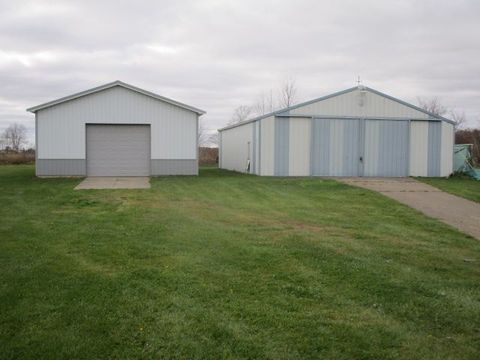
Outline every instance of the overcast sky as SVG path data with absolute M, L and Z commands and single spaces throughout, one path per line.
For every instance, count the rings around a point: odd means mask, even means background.
M 11 122 L 23 122 L 33 135 L 34 115 L 24 111 L 28 107 L 106 83 L 117 79 L 208 111 L 203 120 L 207 128 L 213 130 L 226 124 L 236 106 L 253 103 L 262 92 L 277 89 L 286 78 L 296 79 L 299 102 L 354 86 L 358 74 L 366 85 L 416 104 L 418 97 L 439 97 L 446 106 L 466 111 L 470 126 L 480 122 L 480 1 L 377 0 L 323 1 L 316 0 L 276 1 L 246 0 L 238 1 L 140 1 L 40 1 L 0 0 L 0 131 Z

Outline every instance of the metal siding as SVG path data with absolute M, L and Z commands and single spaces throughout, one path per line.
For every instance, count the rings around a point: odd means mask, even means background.
M 330 125 L 329 173 L 328 171 L 328 176 L 359 176 L 359 170 L 360 154 L 359 149 L 360 129 L 360 120 L 349 120 L 329 119 Z
M 222 133 L 221 130 L 218 134 L 219 140 L 219 165 L 218 163 L 219 168 L 222 168 L 222 159 L 223 155 L 222 144 Z
M 379 160 L 380 125 L 380 121 L 365 120 L 365 131 L 364 154 L 364 167 L 363 176 L 377 176 L 377 172 Z
M 302 106 L 290 110 L 290 114 L 305 115 L 310 114 L 319 115 L 323 114 L 327 116 L 343 116 L 366 117 L 393 117 L 416 118 L 423 118 L 428 119 L 428 115 L 420 111 L 375 93 L 368 90 L 363 95 L 359 89 L 355 90 Z
M 86 176 L 86 163 L 85 159 L 37 159 L 36 164 L 36 176 Z
M 270 117 L 260 120 L 262 122 L 261 143 L 261 175 L 268 176 L 274 176 L 274 146 L 275 124 L 275 117 Z
M 251 173 L 256 174 L 256 162 L 257 142 L 257 128 L 256 123 L 252 123 L 252 150 L 251 169 Z
M 85 159 L 85 123 L 112 124 L 151 124 L 151 159 L 188 159 L 197 158 L 197 114 L 151 97 L 117 86 L 38 111 L 38 154 L 38 159 Z
M 289 152 L 289 176 L 307 176 L 311 175 L 310 170 L 311 131 L 312 121 L 310 118 L 295 118 L 290 120 L 289 129 L 290 129 Z
M 252 142 L 252 128 L 253 124 L 249 123 L 241 126 L 222 131 L 222 168 L 241 172 L 245 172 L 247 163 L 249 149 L 248 144 Z
M 441 168 L 440 175 L 445 177 L 450 175 L 453 171 L 453 155 L 454 133 L 454 126 L 445 122 L 442 122 L 441 141 Z
M 195 159 L 187 160 L 189 159 L 159 159 L 155 160 L 150 161 L 151 176 L 174 175 L 198 175 L 198 161 Z
M 360 158 L 360 148 L 359 144 L 362 137 L 360 124 L 360 120 L 348 120 L 344 122 L 343 137 L 342 139 L 343 143 L 343 147 L 342 151 L 343 155 L 343 166 L 341 172 L 341 176 L 359 176 Z
M 274 175 L 279 176 L 289 176 L 289 126 L 290 118 L 275 118 L 275 148 L 274 161 L 275 165 L 274 170 Z
M 257 173 L 258 175 L 262 175 L 262 154 L 261 150 L 262 146 L 262 125 L 261 121 L 256 121 L 258 122 L 254 122 L 258 125 L 258 169 Z
M 409 136 L 409 121 L 386 121 L 378 121 L 380 127 L 377 171 L 374 176 L 399 177 L 408 176 Z
M 341 120 L 326 120 L 330 122 L 330 146 L 329 153 L 330 157 L 329 162 L 329 170 L 328 175 L 333 176 L 342 176 L 343 163 L 343 159 L 344 155 L 343 152 L 344 148 L 343 143 L 343 138 L 344 122 Z
M 86 126 L 87 132 L 87 176 L 150 176 L 150 125 L 93 125 L 89 124 Z
M 319 176 L 326 176 L 330 175 L 330 142 L 331 138 L 330 133 L 330 120 L 316 119 L 312 119 L 312 136 L 311 145 L 312 149 L 311 154 L 311 169 L 312 175 Z
M 428 165 L 427 176 L 432 177 L 440 176 L 441 172 L 441 133 L 442 131 L 441 122 L 429 122 L 428 127 Z
M 410 144 L 410 176 L 428 176 L 428 132 L 429 122 L 425 121 L 412 121 L 411 124 L 410 135 L 411 133 Z

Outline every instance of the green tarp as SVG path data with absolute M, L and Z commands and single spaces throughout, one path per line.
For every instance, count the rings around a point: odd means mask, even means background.
M 454 150 L 453 171 L 456 173 L 464 173 L 480 181 L 480 169 L 474 168 L 472 164 L 471 153 L 471 146 L 473 145 L 467 144 L 454 144 Z

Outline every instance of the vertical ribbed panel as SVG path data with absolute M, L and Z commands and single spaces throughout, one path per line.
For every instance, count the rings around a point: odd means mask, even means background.
M 440 176 L 441 172 L 441 138 L 442 122 L 429 122 L 428 129 L 428 167 L 427 176 Z
M 341 176 L 358 176 L 360 167 L 360 147 L 359 145 L 362 138 L 362 134 L 360 124 L 360 120 L 339 120 L 344 122 L 343 134 L 342 139 L 343 143 L 343 147 L 342 151 L 343 155 L 343 164 L 341 172 Z
M 451 124 L 442 121 L 441 140 L 441 169 L 440 176 L 449 176 L 453 171 L 453 156 L 454 134 L 454 126 Z
M 409 150 L 409 121 L 391 121 L 383 120 L 378 122 L 380 127 L 377 171 L 375 176 L 398 177 L 408 176 Z
M 275 117 L 271 117 L 260 120 L 262 128 L 261 135 L 261 175 L 268 176 L 273 176 L 274 174 L 275 133 Z
M 319 176 L 326 176 L 330 175 L 330 166 L 329 162 L 330 158 L 330 120 L 318 119 L 312 119 L 312 124 L 311 157 L 311 169 L 312 175 Z
M 289 127 L 290 133 L 289 156 L 289 176 L 307 176 L 311 175 L 310 165 L 311 139 L 311 126 L 312 120 L 309 118 L 291 118 Z
M 411 136 L 410 141 L 410 169 L 409 176 L 427 176 L 428 172 L 428 127 L 429 121 L 411 121 L 411 128 L 410 132 Z
M 290 118 L 275 118 L 275 144 L 274 167 L 274 175 L 279 176 L 289 176 L 289 128 Z
M 379 121 L 367 120 L 365 122 L 365 134 L 364 157 L 364 169 L 363 176 L 376 176 L 379 159 L 379 153 L 380 123 Z
M 252 122 L 252 152 L 251 167 L 250 172 L 254 174 L 258 173 L 257 172 L 256 170 L 256 166 L 257 158 L 256 160 L 257 154 L 257 125 L 255 121 L 253 124 Z

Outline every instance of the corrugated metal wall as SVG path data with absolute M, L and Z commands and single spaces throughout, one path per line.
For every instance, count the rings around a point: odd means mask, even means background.
M 364 165 L 363 176 L 383 176 L 387 177 L 404 176 L 408 176 L 409 168 L 409 121 L 370 120 L 365 120 L 365 131 L 364 154 L 363 159 Z
M 290 118 L 275 118 L 275 136 L 274 165 L 274 176 L 289 176 L 289 144 L 290 138 L 289 134 L 290 128 L 289 130 Z
M 261 136 L 260 143 L 261 141 L 260 151 L 261 157 L 260 174 L 264 176 L 273 176 L 274 174 L 275 148 L 274 150 L 275 138 L 275 117 L 272 116 L 267 118 L 260 120 L 261 132 Z
M 429 115 L 411 107 L 374 92 L 354 90 L 334 97 L 311 103 L 292 109 L 288 113 L 255 121 L 251 131 L 251 137 L 255 139 L 255 159 L 253 173 L 270 176 L 310 176 L 446 176 L 451 173 L 453 149 L 453 126 L 446 122 L 428 119 Z M 223 134 L 234 131 L 234 129 L 223 130 Z
M 416 118 L 427 119 L 428 115 L 422 112 L 372 92 L 368 91 L 362 91 L 357 89 L 353 91 L 323 100 L 315 102 L 290 110 L 288 114 L 297 115 L 315 115 L 342 116 L 375 117 L 395 117 Z
M 310 176 L 310 163 L 311 141 L 311 119 L 307 118 L 296 118 L 294 119 L 290 119 L 289 130 L 290 134 L 289 135 L 289 176 Z
M 428 176 L 428 136 L 429 122 L 425 121 L 411 121 L 410 142 L 410 176 Z
M 252 137 L 253 131 L 253 122 L 245 125 L 233 128 L 227 131 L 222 131 L 222 140 L 221 161 L 221 168 L 242 172 L 246 172 L 247 161 L 252 153 L 252 147 L 253 141 Z
M 454 125 L 444 122 L 442 122 L 441 126 L 442 130 L 441 139 L 441 157 L 440 176 L 448 176 L 451 174 L 453 165 L 453 157 L 454 135 Z
M 197 114 L 136 92 L 120 87 L 113 87 L 100 92 L 69 101 L 37 112 L 38 155 L 38 159 L 85 159 L 86 130 L 85 123 L 109 124 L 113 123 L 124 124 L 151 124 L 151 153 L 152 159 L 197 159 Z
M 312 166 L 312 175 L 317 176 L 358 176 L 360 169 L 360 149 L 361 131 L 360 120 L 328 119 L 312 119 L 313 125 L 311 160 Z

